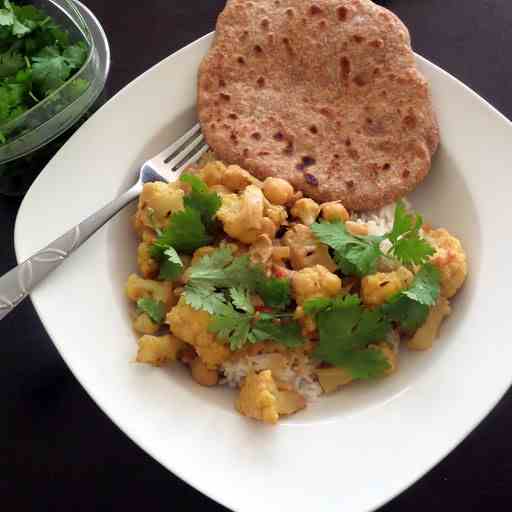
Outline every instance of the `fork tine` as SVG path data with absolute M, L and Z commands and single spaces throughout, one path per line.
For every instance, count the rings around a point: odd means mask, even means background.
M 169 162 L 171 158 L 175 157 L 178 152 L 185 146 L 188 145 L 189 141 L 198 135 L 201 131 L 199 123 L 198 123 L 189 130 L 172 144 L 157 155 L 153 158 L 160 161 L 164 163 Z
M 182 163 L 181 162 L 174 166 L 172 170 L 174 172 L 180 172 L 198 161 L 204 153 L 205 153 L 211 148 L 206 144 L 202 144 L 199 148 L 195 153 Z
M 165 164 L 171 168 L 171 171 L 175 172 L 176 168 L 181 165 L 196 151 L 204 144 L 204 137 L 202 132 L 193 139 L 180 151 L 172 158 L 165 161 Z

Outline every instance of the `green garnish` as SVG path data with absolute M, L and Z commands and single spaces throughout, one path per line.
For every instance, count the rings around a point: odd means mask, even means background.
M 429 308 L 435 304 L 440 294 L 440 275 L 438 269 L 434 266 L 430 264 L 425 264 L 415 276 L 410 287 L 398 293 L 382 306 L 382 310 L 389 319 L 398 323 L 404 331 L 412 333 L 421 325 L 424 323 L 429 312 Z
M 166 311 L 166 307 L 164 303 L 160 301 L 156 301 L 152 299 L 148 298 L 142 298 L 137 301 L 137 306 L 140 311 L 147 314 L 154 323 L 158 324 L 162 323 L 165 317 Z
M 375 272 L 380 257 L 384 256 L 380 248 L 381 242 L 387 239 L 392 245 L 388 255 L 395 258 L 403 264 L 423 264 L 430 255 L 434 254 L 434 250 L 427 241 L 421 238 L 419 232 L 423 222 L 421 216 L 413 214 L 408 214 L 402 202 L 398 202 L 395 211 L 393 229 L 389 232 L 382 236 L 358 236 L 350 234 L 344 224 L 340 222 L 325 222 L 312 224 L 311 228 L 319 241 L 334 249 L 334 258 L 341 272 L 347 275 L 355 275 L 361 277 Z
M 15 119 L 51 94 L 71 78 L 73 74 L 81 68 L 90 52 L 88 46 L 83 42 L 72 43 L 68 32 L 64 30 L 50 17 L 43 11 L 31 5 L 17 5 L 8 0 L 4 0 L 0 13 L 0 127 Z M 64 105 L 81 95 L 89 85 L 89 81 L 78 79 L 71 83 L 65 93 L 68 97 Z M 0 133 L 0 144 L 9 140 L 9 133 Z
M 204 256 L 200 261 L 189 269 L 189 277 L 184 293 L 185 300 L 193 309 L 206 311 L 213 316 L 209 329 L 221 339 L 229 343 L 231 349 L 236 350 L 248 343 L 272 339 L 289 347 L 295 347 L 303 344 L 300 325 L 295 321 L 286 319 L 280 314 L 271 310 L 262 314 L 257 312 L 251 301 L 251 294 L 258 294 L 267 307 L 284 308 L 291 300 L 288 280 L 267 277 L 260 266 L 252 264 L 248 256 L 234 257 L 230 249 L 225 247 Z
M 221 197 L 214 192 L 209 192 L 207 186 L 198 176 L 184 175 L 180 180 L 190 184 L 192 188 L 191 192 L 184 197 L 184 209 L 173 213 L 170 218 L 168 226 L 163 230 L 157 230 L 157 239 L 151 247 L 151 256 L 159 260 L 163 259 L 165 251 L 172 247 L 176 252 L 189 254 L 213 241 L 213 237 L 210 231 L 213 226 L 215 214 L 221 205 Z
M 382 376 L 390 366 L 382 352 L 367 346 L 371 343 L 384 340 L 391 328 L 391 324 L 380 309 L 371 310 L 362 306 L 359 297 L 355 295 L 348 295 L 332 299 L 314 299 L 307 301 L 304 305 L 305 314 L 315 315 L 319 334 L 319 341 L 314 354 L 317 359 L 347 370 L 354 379 L 367 379 Z
M 178 278 L 182 274 L 184 266 L 182 261 L 175 249 L 173 247 L 169 247 L 164 253 L 165 259 L 161 262 L 160 267 L 159 279 L 172 281 Z

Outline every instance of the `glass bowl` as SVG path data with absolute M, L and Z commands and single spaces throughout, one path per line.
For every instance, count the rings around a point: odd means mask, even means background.
M 68 30 L 73 40 L 77 41 L 82 40 L 90 47 L 90 53 L 81 69 L 59 88 L 31 109 L 8 124 L 2 126 L 2 131 L 8 131 L 11 140 L 0 146 L 0 194 L 9 195 L 23 195 L 34 179 L 58 150 L 72 134 L 103 101 L 103 92 L 110 68 L 110 50 L 107 38 L 99 21 L 89 9 L 77 0 L 32 0 L 28 3 L 44 10 L 64 28 Z M 77 79 L 85 80 L 89 84 L 77 97 L 76 90 Z

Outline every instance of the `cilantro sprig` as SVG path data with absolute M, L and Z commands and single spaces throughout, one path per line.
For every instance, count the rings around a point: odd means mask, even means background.
M 211 255 L 206 255 L 195 265 L 190 268 L 189 275 L 189 286 L 196 288 L 237 288 L 258 294 L 267 306 L 283 309 L 290 303 L 291 297 L 289 280 L 266 276 L 261 266 L 252 264 L 248 255 L 239 256 L 235 258 L 229 248 L 225 247 L 214 251 Z
M 224 247 L 204 256 L 189 269 L 188 281 L 184 293 L 185 302 L 195 309 L 207 311 L 213 317 L 209 327 L 210 331 L 216 333 L 219 338 L 227 342 L 232 350 L 237 350 L 246 344 L 266 340 L 273 340 L 290 347 L 301 346 L 304 342 L 299 324 L 280 312 L 291 300 L 288 280 L 268 277 L 260 266 L 253 264 L 247 255 L 234 257 L 230 248 Z M 251 294 L 258 294 L 266 305 L 276 308 L 276 311 L 260 314 L 251 302 Z
M 382 310 L 389 319 L 399 324 L 402 330 L 411 333 L 424 323 L 428 315 L 430 307 L 434 305 L 439 297 L 440 291 L 440 274 L 437 268 L 430 264 L 425 264 L 415 276 L 409 288 L 401 291 L 392 297 L 387 303 L 382 306 Z
M 391 328 L 390 322 L 379 309 L 371 310 L 362 306 L 358 295 L 348 295 L 333 299 L 312 299 L 304 304 L 304 313 L 315 315 L 319 333 L 319 341 L 314 353 L 315 358 L 336 366 L 345 368 L 351 374 L 354 379 L 367 379 L 381 376 L 390 366 L 382 352 L 367 346 L 373 342 L 382 341 Z
M 424 263 L 430 255 L 434 254 L 434 249 L 420 235 L 420 229 L 423 223 L 422 216 L 408 213 L 403 203 L 398 201 L 395 211 L 393 227 L 391 231 L 381 236 L 358 236 L 350 233 L 342 222 L 325 222 L 313 224 L 311 228 L 318 240 L 334 250 L 334 258 L 341 272 L 347 275 L 355 275 L 361 277 L 375 272 L 380 258 L 385 256 L 380 248 L 381 242 L 388 239 L 391 244 L 391 249 L 386 256 L 394 258 L 406 265 L 418 265 Z
M 333 299 L 323 298 L 310 299 L 304 303 L 304 313 L 315 317 L 319 334 L 319 342 L 314 354 L 317 359 L 347 369 L 354 379 L 366 379 L 382 376 L 390 366 L 382 352 L 368 345 L 375 342 L 383 341 L 391 329 L 393 323 L 399 324 L 402 330 L 411 333 L 425 322 L 430 308 L 438 299 L 440 291 L 440 273 L 432 264 L 425 264 L 415 276 L 410 286 L 395 295 L 385 304 L 378 308 L 370 309 L 362 305 L 357 295 L 341 296 Z

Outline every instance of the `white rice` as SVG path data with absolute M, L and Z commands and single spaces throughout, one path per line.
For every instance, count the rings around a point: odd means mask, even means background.
M 308 401 L 313 401 L 319 397 L 323 391 L 316 379 L 313 372 L 314 368 L 313 364 L 309 359 L 305 364 L 295 365 L 293 359 L 288 361 L 284 368 L 275 371 L 271 358 L 274 354 L 260 354 L 253 356 L 246 356 L 237 361 L 226 361 L 221 368 L 224 374 L 224 378 L 221 383 L 226 384 L 234 388 L 240 387 L 244 379 L 251 371 L 258 372 L 268 369 L 272 369 L 274 377 L 280 381 L 291 386 L 296 391 Z

